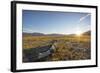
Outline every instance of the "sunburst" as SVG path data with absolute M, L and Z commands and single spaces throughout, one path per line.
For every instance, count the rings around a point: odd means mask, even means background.
M 78 36 L 81 36 L 82 35 L 82 31 L 78 30 L 78 32 L 77 30 L 75 34 Z

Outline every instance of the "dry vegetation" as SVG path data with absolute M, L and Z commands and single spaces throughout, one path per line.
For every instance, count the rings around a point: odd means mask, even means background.
M 55 47 L 54 53 L 51 53 L 53 54 L 47 57 L 49 58 L 45 60 L 48 61 L 52 61 L 67 60 L 81 60 L 90 59 L 91 57 L 91 53 L 90 55 L 91 51 L 91 45 L 90 36 L 88 35 L 84 35 L 86 36 L 57 36 L 59 37 L 55 36 L 23 36 L 23 50 L 25 49 L 29 50 L 31 48 L 40 47 L 45 45 L 49 45 L 51 41 L 56 40 L 55 45 L 54 43 Z

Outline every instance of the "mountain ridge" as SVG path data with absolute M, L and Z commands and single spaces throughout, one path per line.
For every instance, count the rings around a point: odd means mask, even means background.
M 73 35 L 73 36 L 77 34 L 56 34 L 58 33 L 47 34 L 36 32 L 31 33 L 23 32 L 23 35 L 26 36 L 30 35 L 33 36 L 64 36 L 69 35 Z M 91 35 L 91 31 L 90 30 L 85 32 L 81 35 Z

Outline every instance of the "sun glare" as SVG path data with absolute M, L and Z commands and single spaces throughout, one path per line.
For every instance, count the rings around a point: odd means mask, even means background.
M 82 35 L 82 31 L 77 31 L 76 34 L 77 36 L 81 36 Z

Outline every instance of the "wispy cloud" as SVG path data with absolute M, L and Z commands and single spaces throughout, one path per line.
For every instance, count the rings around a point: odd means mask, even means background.
M 89 16 L 91 14 L 88 14 L 80 18 L 79 22 L 83 21 L 83 20 Z

